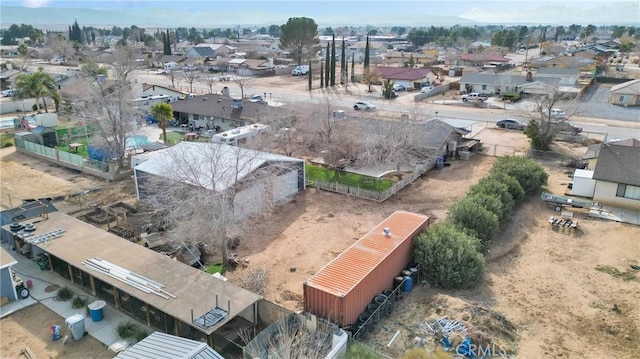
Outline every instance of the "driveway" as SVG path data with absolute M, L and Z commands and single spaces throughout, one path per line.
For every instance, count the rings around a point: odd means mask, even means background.
M 615 120 L 640 122 L 640 111 L 635 107 L 627 107 L 615 106 L 608 103 L 610 92 L 611 84 L 601 84 L 595 83 L 579 100 L 579 106 L 577 112 L 580 116 L 595 118 L 601 118 Z

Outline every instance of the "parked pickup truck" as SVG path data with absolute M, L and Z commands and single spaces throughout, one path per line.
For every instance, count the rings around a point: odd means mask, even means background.
M 478 93 L 468 93 L 470 94 L 465 94 L 461 97 L 463 102 L 474 101 L 482 102 L 488 99 L 488 97 L 484 95 L 482 95 Z

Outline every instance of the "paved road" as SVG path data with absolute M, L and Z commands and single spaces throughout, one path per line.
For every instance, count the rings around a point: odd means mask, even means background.
M 531 118 L 532 103 L 522 102 L 513 105 L 493 104 L 502 108 L 487 108 L 482 105 L 464 104 L 456 100 L 443 101 L 436 98 L 433 102 L 425 101 L 417 103 L 413 102 L 414 93 L 402 93 L 397 100 L 383 100 L 377 92 L 368 93 L 361 87 L 354 86 L 350 95 L 343 90 L 335 91 L 327 88 L 321 92 L 315 91 L 311 93 L 282 88 L 275 89 L 267 95 L 267 100 L 272 103 L 330 103 L 333 110 L 344 110 L 349 116 L 358 114 L 352 107 L 355 101 L 362 100 L 375 104 L 377 111 L 398 119 L 404 113 L 413 118 L 418 117 L 425 119 L 434 117 L 492 123 L 507 117 L 524 119 Z M 609 138 L 622 139 L 632 137 L 640 137 L 640 116 L 638 109 L 611 106 L 606 103 L 608 98 L 608 89 L 602 86 L 594 86 L 593 93 L 589 93 L 590 101 L 582 101 L 571 120 L 575 124 L 583 128 L 584 133 L 607 134 Z M 138 82 L 156 83 L 171 86 L 170 80 L 166 76 L 153 74 L 137 70 L 134 75 Z M 233 82 L 218 82 L 213 91 L 218 91 L 223 86 L 229 86 L 231 96 L 241 97 L 239 87 Z M 245 94 L 264 93 L 264 88 L 248 86 L 244 90 Z M 202 92 L 208 92 L 208 87 L 203 84 L 194 84 L 194 88 Z M 295 78 L 291 81 L 302 80 L 307 80 Z M 179 85 L 186 86 L 183 80 Z

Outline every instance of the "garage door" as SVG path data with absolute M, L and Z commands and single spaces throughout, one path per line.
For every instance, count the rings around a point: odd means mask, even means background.
M 273 179 L 272 192 L 273 203 L 276 204 L 282 203 L 283 201 L 292 196 L 298 192 L 298 178 L 297 171 L 292 171 L 277 177 Z
M 243 190 L 237 193 L 234 199 L 234 214 L 239 217 L 242 218 L 259 213 L 264 208 L 265 200 L 264 184 L 257 184 L 249 188 Z

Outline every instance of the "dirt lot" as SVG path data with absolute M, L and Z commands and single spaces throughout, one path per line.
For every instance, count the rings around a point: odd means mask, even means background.
M 62 339 L 53 342 L 48 328 L 52 325 L 61 325 L 61 335 L 67 335 L 64 326 L 64 319 L 43 305 L 36 304 L 2 319 L 0 323 L 1 342 L 0 357 L 3 359 L 24 358 L 28 357 L 20 355 L 21 350 L 28 346 L 37 359 L 55 358 L 74 359 L 84 359 L 88 358 L 105 359 L 113 357 L 104 345 L 89 335 L 76 342 L 71 338 L 64 345 Z
M 625 281 L 594 269 L 597 265 L 610 266 L 622 272 L 638 262 L 640 227 L 587 218 L 583 212 L 576 211 L 580 229 L 570 234 L 552 230 L 547 222 L 548 217 L 555 214 L 535 197 L 518 207 L 511 221 L 492 244 L 488 256 L 487 277 L 483 285 L 474 290 L 450 292 L 420 286 L 400 304 L 396 315 L 379 327 L 379 332 L 369 340 L 373 347 L 395 358 L 405 349 L 418 345 L 415 337 L 427 337 L 418 325 L 435 313 L 434 298 L 442 294 L 450 301 L 462 301 L 492 308 L 504 314 L 517 328 L 520 339 L 518 349 L 520 358 L 551 357 L 580 358 L 632 358 L 639 348 L 640 312 L 636 303 L 640 285 L 638 280 Z M 241 238 L 238 255 L 249 258 L 249 267 L 264 266 L 270 271 L 265 296 L 269 300 L 294 310 L 302 309 L 302 283 L 333 258 L 395 210 L 404 209 L 430 215 L 434 221 L 444 220 L 449 206 L 462 197 L 470 186 L 490 170 L 494 157 L 476 155 L 469 161 L 456 161 L 441 171 L 432 171 L 403 190 L 396 196 L 381 204 L 311 189 L 300 195 L 292 202 L 276 210 L 271 217 L 256 221 Z M 14 155 L 3 156 L 2 169 L 3 198 L 5 188 L 19 188 L 24 198 L 38 198 L 75 188 L 74 176 L 62 174 L 61 178 L 40 186 L 19 186 L 52 170 L 46 165 Z M 528 145 L 524 136 L 517 131 L 485 130 L 479 134 L 486 144 L 508 144 L 505 149 L 521 154 Z M 565 169 L 550 163 L 545 165 L 551 176 L 548 187 L 553 193 L 563 193 L 569 179 Z M 35 172 L 17 171 L 6 177 L 5 167 L 26 164 Z M 232 282 L 239 283 L 247 268 L 226 273 Z M 389 350 L 384 348 L 397 329 L 401 331 L 399 338 Z M 564 149 L 578 154 L 583 153 L 584 147 L 563 144 Z M 89 179 L 84 179 L 90 188 L 95 184 Z

